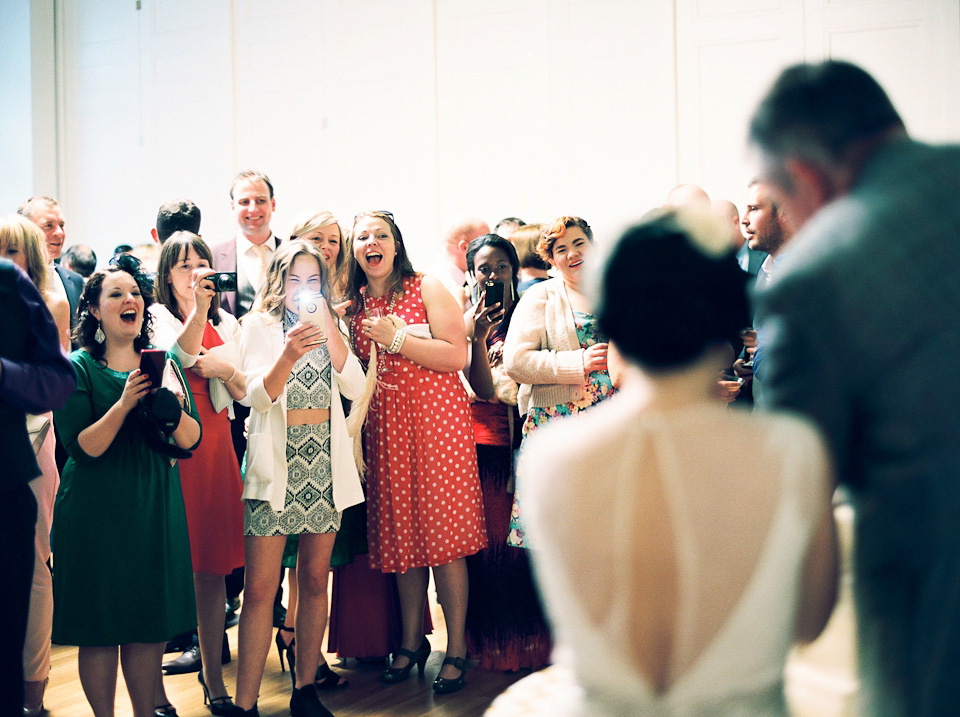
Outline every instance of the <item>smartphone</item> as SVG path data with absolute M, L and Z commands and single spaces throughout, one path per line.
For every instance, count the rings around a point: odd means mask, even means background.
M 161 349 L 142 349 L 140 356 L 140 370 L 149 377 L 152 388 L 159 388 L 161 384 L 163 367 L 165 362 L 166 352 Z
M 498 303 L 502 305 L 504 297 L 504 283 L 502 282 L 489 281 L 484 284 L 485 293 L 484 294 L 484 306 L 491 306 Z
M 300 322 L 305 324 L 309 323 L 319 328 L 323 335 L 321 339 L 321 343 L 326 341 L 325 315 L 322 304 L 324 300 L 323 294 L 306 292 L 299 295 L 299 318 Z
M 207 277 L 212 282 L 214 290 L 218 292 L 229 292 L 237 290 L 237 272 L 217 272 Z

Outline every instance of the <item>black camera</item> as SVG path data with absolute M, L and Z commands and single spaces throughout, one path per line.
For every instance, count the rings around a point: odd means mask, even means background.
M 236 272 L 217 272 L 207 278 L 212 282 L 214 290 L 218 292 L 235 292 L 237 289 L 237 276 Z

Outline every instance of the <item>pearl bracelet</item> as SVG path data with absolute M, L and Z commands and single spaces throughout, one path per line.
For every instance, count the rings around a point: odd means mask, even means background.
M 403 330 L 397 329 L 392 341 L 386 348 L 386 351 L 391 354 L 398 354 L 405 340 L 406 334 Z
M 230 382 L 231 381 L 236 377 L 237 373 L 237 369 L 235 366 L 233 372 L 229 378 L 225 380 L 222 380 L 225 384 Z

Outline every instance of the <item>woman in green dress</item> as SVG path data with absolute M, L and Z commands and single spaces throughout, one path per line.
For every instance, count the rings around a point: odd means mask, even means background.
M 55 589 L 53 642 L 79 646 L 78 667 L 81 685 L 95 715 L 113 715 L 119 656 L 135 717 L 153 716 L 154 700 L 165 640 L 196 625 L 191 566 L 185 515 L 176 460 L 150 447 L 134 420 L 139 401 L 158 388 L 139 370 L 141 349 L 148 347 L 148 307 L 152 300 L 137 265 L 126 262 L 93 275 L 85 288 L 78 306 L 80 317 L 75 337 L 82 347 L 69 356 L 79 379 L 77 391 L 54 417 L 68 454 L 54 510 Z M 171 438 L 180 448 L 191 448 L 199 442 L 201 430 L 194 411 L 181 413 Z

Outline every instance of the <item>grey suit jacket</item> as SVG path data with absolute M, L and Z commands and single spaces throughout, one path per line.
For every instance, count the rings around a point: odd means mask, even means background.
M 840 480 L 848 486 L 857 516 L 854 568 L 858 618 L 862 708 L 867 715 L 960 715 L 960 524 L 960 216 L 960 146 L 935 147 L 904 140 L 884 146 L 866 163 L 851 193 L 823 209 L 800 230 L 769 288 L 758 296 L 761 337 L 764 343 L 765 393 L 768 405 L 800 411 L 817 421 L 834 450 Z

